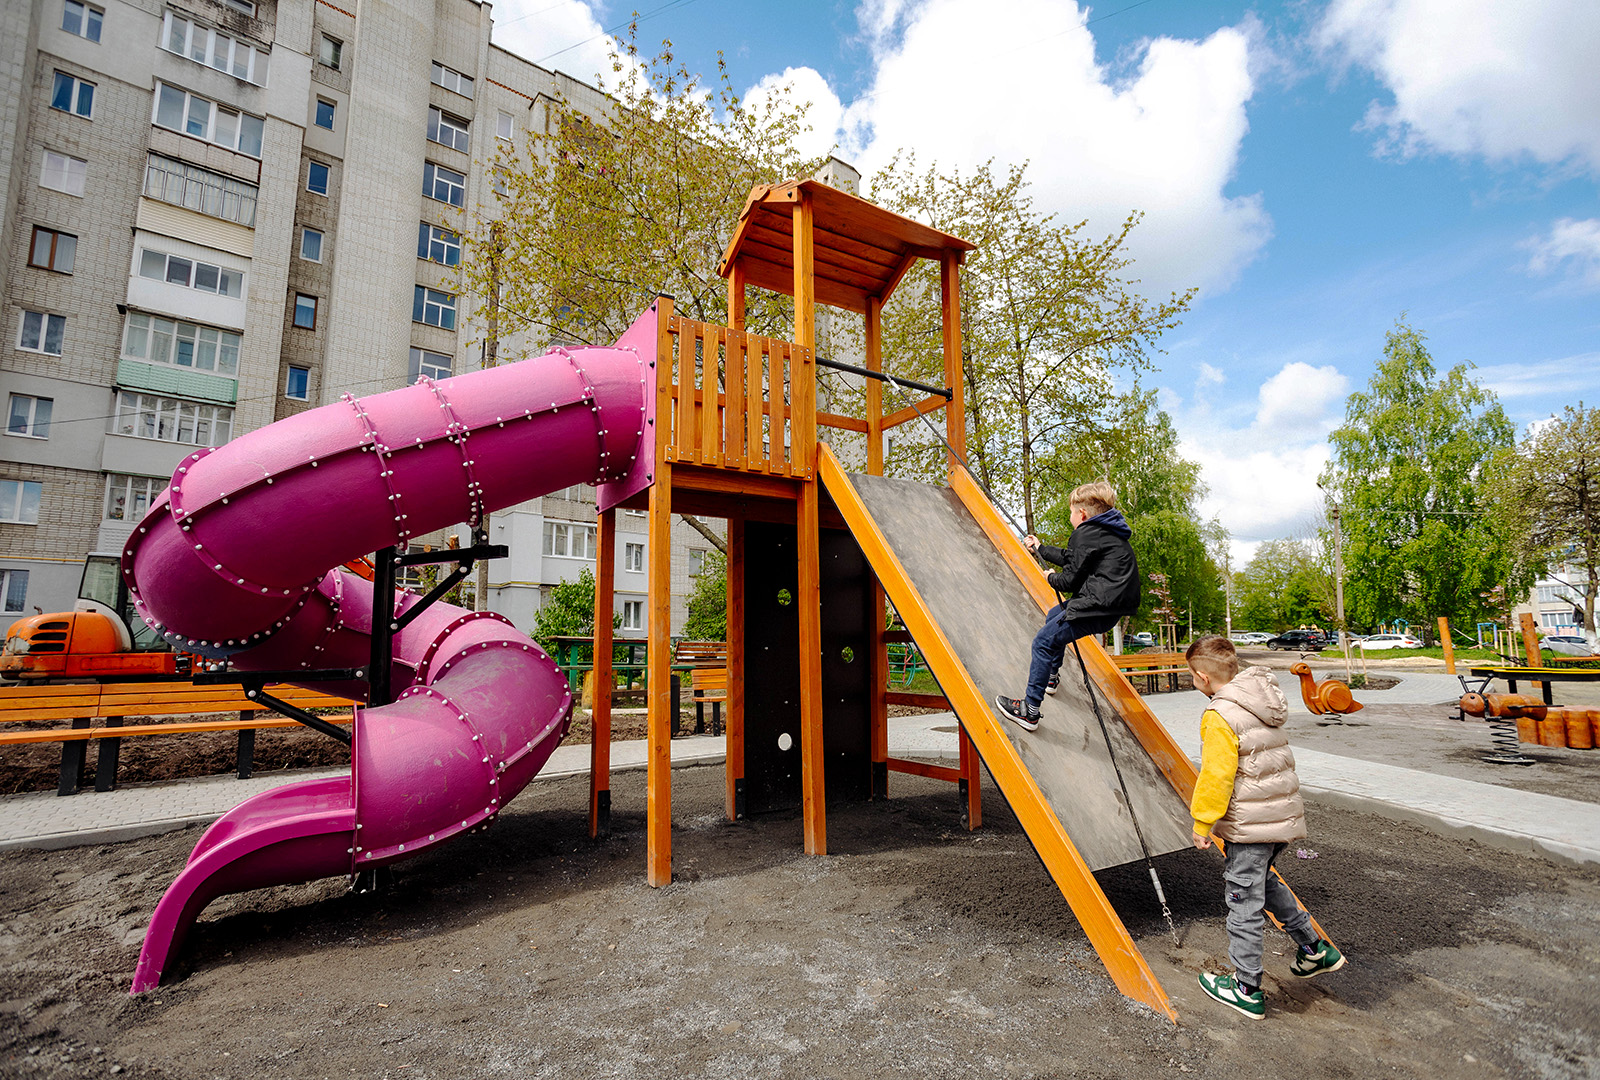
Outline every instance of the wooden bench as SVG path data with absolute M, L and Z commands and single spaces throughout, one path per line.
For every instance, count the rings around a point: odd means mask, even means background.
M 1115 665 L 1131 682 L 1134 677 L 1147 677 L 1147 692 L 1155 692 L 1157 685 L 1156 679 L 1161 676 L 1167 676 L 1169 690 L 1174 691 L 1178 690 L 1178 677 L 1189 673 L 1185 655 L 1180 652 L 1146 652 L 1113 655 L 1111 659 Z
M 721 704 L 727 700 L 728 679 L 727 670 L 727 643 L 723 641 L 679 641 L 674 649 L 672 665 L 674 669 L 687 670 L 690 676 L 691 700 L 695 703 L 696 717 L 695 734 L 704 734 L 706 730 L 704 711 L 707 703 L 712 705 L 712 734 L 722 734 Z
M 122 737 L 225 731 L 238 732 L 237 773 L 240 779 L 249 779 L 253 766 L 254 737 L 257 730 L 300 726 L 296 721 L 271 714 L 268 706 L 247 698 L 242 687 L 230 685 L 199 686 L 177 681 L 43 686 L 0 687 L 0 725 L 65 721 L 71 726 L 0 731 L 0 747 L 55 742 L 63 744 L 58 795 L 74 795 L 82 781 L 88 740 L 100 740 L 95 779 L 96 791 L 114 790 Z M 267 693 L 301 709 L 346 709 L 342 714 L 321 717 L 334 725 L 351 723 L 350 699 L 288 685 L 267 686 Z M 235 712 L 237 719 L 127 725 L 128 717 L 188 716 Z M 95 727 L 95 718 L 105 722 Z

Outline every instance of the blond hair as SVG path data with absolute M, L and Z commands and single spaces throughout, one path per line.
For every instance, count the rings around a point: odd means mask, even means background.
M 1117 491 L 1108 483 L 1103 480 L 1079 485 L 1072 491 L 1069 502 L 1072 507 L 1081 507 L 1092 517 L 1115 508 L 1117 501 Z
M 1190 667 L 1203 672 L 1217 682 L 1228 682 L 1238 674 L 1239 664 L 1235 647 L 1229 639 L 1220 635 L 1205 635 L 1193 642 L 1185 652 L 1185 660 Z

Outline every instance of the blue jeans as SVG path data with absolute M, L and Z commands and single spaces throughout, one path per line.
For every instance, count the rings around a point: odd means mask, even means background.
M 1063 617 L 1061 605 L 1057 604 L 1050 612 L 1043 626 L 1033 640 L 1029 677 L 1025 694 L 1026 703 L 1037 709 L 1042 702 L 1049 676 L 1061 667 L 1067 646 L 1081 637 L 1102 633 L 1114 626 L 1119 616 L 1089 616 L 1070 621 Z
M 1226 923 L 1229 939 L 1229 957 L 1240 981 L 1258 987 L 1262 977 L 1263 940 L 1267 911 L 1275 916 L 1297 945 L 1314 945 L 1318 936 L 1311 927 L 1309 915 L 1298 906 L 1292 893 L 1271 871 L 1276 858 L 1288 845 L 1284 843 L 1249 843 L 1227 842 L 1224 875 L 1228 910 Z

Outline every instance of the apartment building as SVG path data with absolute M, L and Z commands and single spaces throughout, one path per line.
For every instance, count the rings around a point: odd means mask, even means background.
M 0 391 L 8 411 L 0 461 L 0 600 L 7 615 L 71 608 L 86 552 L 117 551 L 183 457 L 320 404 L 477 369 L 484 361 L 482 321 L 474 298 L 457 290 L 462 233 L 475 213 L 495 214 L 496 155 L 525 152 L 528 132 L 542 129 L 555 96 L 597 112 L 605 102 L 598 90 L 491 45 L 491 6 L 470 0 L 372 0 L 341 6 L 326 0 L 23 0 L 0 9 L 0 184 L 5 198 L 0 230 Z M 593 490 L 581 488 L 496 514 L 490 534 L 513 554 L 490 565 L 490 605 L 526 627 L 548 587 L 593 566 Z M 625 516 L 618 542 L 617 605 L 625 626 L 643 626 L 644 519 Z M 498 343 L 501 362 L 542 352 L 544 343 L 510 335 Z M 685 530 L 680 581 L 686 586 L 704 538 Z M 305 529 L 337 507 L 308 508 Z
M 1542 634 L 1579 635 L 1584 634 L 1583 625 L 1584 590 L 1589 572 L 1580 562 L 1564 561 L 1554 566 L 1537 582 L 1527 598 L 1513 613 L 1519 617 L 1524 611 L 1533 614 L 1538 628 Z

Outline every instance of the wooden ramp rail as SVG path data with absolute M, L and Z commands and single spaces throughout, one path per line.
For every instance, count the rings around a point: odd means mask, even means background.
M 299 727 L 296 721 L 270 714 L 268 706 L 246 698 L 241 686 L 197 686 L 188 682 L 141 682 L 50 686 L 0 687 L 0 723 L 13 724 L 66 721 L 72 726 L 0 731 L 0 746 L 61 742 L 62 750 L 58 795 L 75 794 L 86 763 L 87 741 L 100 740 L 94 789 L 107 792 L 115 787 L 122 738 L 152 735 L 175 735 L 227 731 L 238 732 L 237 773 L 242 780 L 250 777 L 253 766 L 254 736 L 257 730 Z M 295 686 L 273 684 L 266 692 L 302 709 L 343 709 L 342 713 L 322 717 L 333 724 L 350 724 L 352 700 Z M 127 717 L 189 716 L 233 712 L 237 719 L 126 725 Z M 100 726 L 91 725 L 96 718 L 106 721 Z

